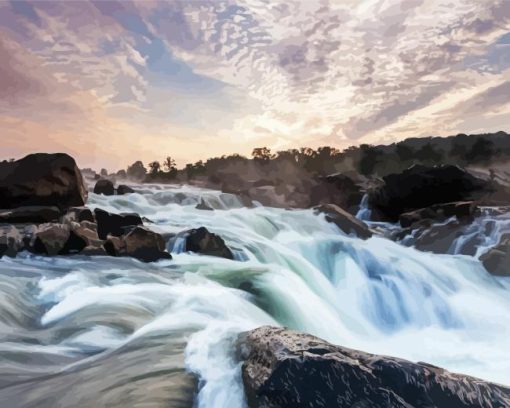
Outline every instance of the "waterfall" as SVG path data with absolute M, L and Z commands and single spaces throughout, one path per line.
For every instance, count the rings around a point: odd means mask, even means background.
M 370 221 L 371 217 L 371 210 L 369 207 L 369 197 L 367 193 L 365 193 L 362 198 L 358 211 L 355 217 L 363 221 Z
M 343 346 L 435 364 L 455 371 L 510 385 L 508 342 L 510 334 L 510 280 L 490 276 L 475 257 L 423 253 L 376 236 L 366 241 L 347 236 L 312 210 L 289 210 L 261 207 L 250 209 L 241 207 L 234 196 L 190 187 L 175 188 L 149 188 L 142 194 L 108 197 L 91 194 L 87 205 L 113 211 L 136 211 L 154 222 L 153 228 L 170 235 L 186 229 L 204 226 L 223 237 L 237 255 L 235 261 L 186 253 L 182 241 L 174 242 L 174 259 L 146 265 L 133 259 L 100 257 L 46 258 L 23 254 L 17 258 L 0 260 L 0 315 L 5 317 L 0 323 L 4 334 L 0 336 L 0 348 L 7 361 L 29 361 L 34 372 L 46 373 L 49 362 L 60 371 L 84 372 L 92 361 L 97 365 L 123 353 L 147 353 L 140 361 L 154 358 L 154 376 L 165 371 L 178 372 L 180 354 L 184 360 L 184 368 L 202 379 L 197 403 L 201 407 L 241 407 L 244 403 L 239 363 L 235 358 L 234 343 L 238 333 L 266 324 L 286 326 L 313 334 Z M 117 369 L 127 377 L 142 369 L 138 359 Z M 4 374 L 31 376 L 16 365 L 0 363 Z M 203 211 L 194 208 L 202 198 L 216 211 Z M 369 212 L 365 197 L 359 211 Z M 99 399 L 105 385 L 94 391 Z M 67 391 L 52 388 L 55 393 Z

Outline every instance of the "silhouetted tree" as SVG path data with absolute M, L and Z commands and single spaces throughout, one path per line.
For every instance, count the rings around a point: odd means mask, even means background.
M 175 169 L 175 160 L 169 156 L 167 156 L 165 160 L 163 162 L 163 166 L 166 171 L 169 172 Z
M 440 161 L 443 155 L 440 151 L 436 150 L 436 148 L 429 142 L 421 147 L 416 153 L 416 157 L 421 161 L 425 162 L 429 162 L 436 163 Z
M 359 172 L 364 175 L 369 175 L 373 174 L 374 170 L 379 158 L 382 154 L 381 150 L 373 146 L 366 144 L 361 144 L 360 147 L 361 154 L 358 166 Z
M 252 156 L 255 160 L 267 162 L 268 161 L 272 158 L 271 151 L 269 148 L 265 147 L 260 147 L 262 148 L 254 148 L 252 152 Z
M 414 158 L 415 152 L 412 148 L 408 146 L 404 143 L 398 143 L 396 146 L 395 151 L 400 161 L 405 161 L 410 160 Z
M 158 161 L 154 161 L 148 164 L 149 168 L 149 173 L 154 176 L 155 175 L 157 175 L 161 170 L 161 165 Z
M 104 177 L 107 176 L 108 176 L 108 171 L 104 168 L 102 168 L 100 172 L 100 175 Z
M 137 161 L 127 168 L 127 173 L 128 177 L 134 179 L 138 180 L 142 180 L 146 176 L 147 172 L 147 169 L 146 169 L 141 161 Z
M 489 160 L 495 153 L 494 144 L 492 141 L 479 137 L 472 146 L 470 150 L 466 154 L 466 159 L 471 162 L 483 162 Z

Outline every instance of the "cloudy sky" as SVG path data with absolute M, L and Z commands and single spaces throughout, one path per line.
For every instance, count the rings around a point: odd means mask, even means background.
M 139 158 L 146 161 L 172 155 L 181 166 L 187 162 L 237 152 L 248 155 L 254 147 L 265 145 L 277 150 L 293 147 L 331 145 L 342 148 L 361 143 L 387 143 L 411 136 L 445 135 L 510 129 L 510 0 L 338 0 L 266 1 L 258 0 L 228 1 L 67 1 L 55 2 L 14 0 L 0 3 L 0 126 L 3 158 L 18 157 L 33 151 L 65 151 L 74 155 L 82 166 L 105 166 L 114 171 Z

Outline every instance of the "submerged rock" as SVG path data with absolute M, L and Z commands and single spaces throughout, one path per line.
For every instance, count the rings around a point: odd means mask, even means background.
M 202 197 L 200 203 L 198 203 L 195 207 L 196 209 L 203 210 L 213 211 L 214 209 L 207 204 Z
M 0 223 L 19 224 L 19 223 L 34 224 L 38 224 L 52 222 L 58 220 L 61 214 L 59 208 L 52 206 L 26 206 L 12 209 L 0 210 Z
M 102 194 L 106 196 L 111 196 L 115 194 L 115 190 L 113 182 L 107 179 L 101 179 L 96 182 L 93 192 L 96 194 Z
M 316 337 L 281 328 L 265 326 L 240 335 L 238 341 L 238 352 L 243 361 L 242 378 L 249 408 L 320 408 L 329 407 L 390 408 L 450 408 L 497 408 L 510 406 L 510 388 L 464 375 L 451 373 L 438 367 L 423 363 L 413 363 L 402 359 L 375 355 L 330 344 Z
M 135 190 L 130 187 L 126 185 L 119 185 L 117 188 L 117 194 L 119 195 L 123 195 L 128 194 L 135 193 Z
M 143 221 L 139 215 L 135 213 L 125 213 L 117 214 L 108 212 L 99 208 L 94 210 L 95 217 L 97 222 L 97 228 L 99 239 L 106 239 L 108 235 L 121 236 L 130 231 L 134 226 L 143 225 Z
M 347 234 L 354 234 L 360 238 L 367 239 L 371 237 L 372 233 L 366 224 L 341 208 L 333 204 L 326 204 L 315 207 L 314 209 L 316 213 L 321 213 L 325 214 L 326 220 L 333 223 L 338 226 L 341 230 Z
M 81 173 L 72 157 L 64 153 L 50 154 L 39 153 L 29 155 L 19 160 L 12 162 L 0 162 L 0 208 L 7 209 L 25 206 L 55 206 L 62 209 L 74 206 L 81 206 L 85 204 L 87 197 L 87 193 Z
M 204 227 L 200 227 L 200 228 L 187 231 L 183 234 L 185 237 L 185 250 L 211 256 L 222 257 L 228 259 L 234 259 L 232 252 L 226 245 L 223 239 L 219 236 L 210 232 Z

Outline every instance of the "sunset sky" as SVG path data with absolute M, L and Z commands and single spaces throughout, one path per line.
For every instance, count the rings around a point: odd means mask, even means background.
M 0 2 L 0 126 L 2 158 L 19 157 L 34 151 L 65 151 L 75 156 L 81 166 L 105 167 L 114 171 L 140 158 L 145 162 L 171 155 L 181 167 L 187 162 L 235 152 L 248 155 L 254 147 L 265 145 L 275 150 L 304 146 L 332 145 L 341 148 L 360 143 L 389 143 L 406 137 L 510 130 L 510 0 L 438 0 L 236 1 L 183 1 L 159 2 L 131 1 Z

